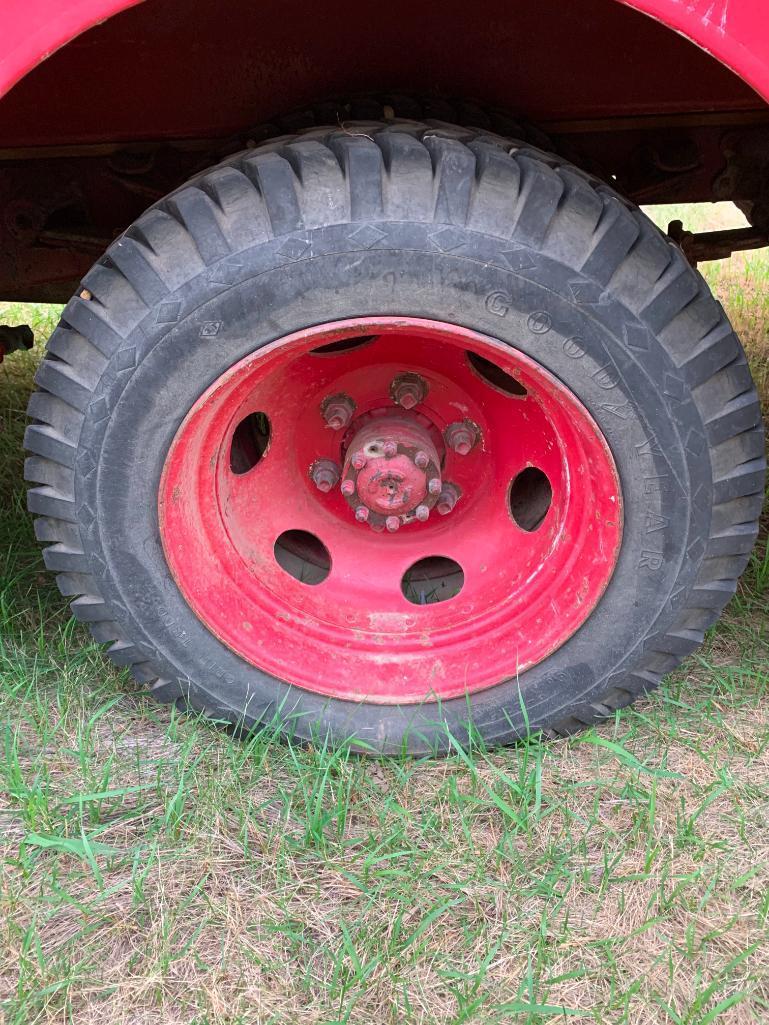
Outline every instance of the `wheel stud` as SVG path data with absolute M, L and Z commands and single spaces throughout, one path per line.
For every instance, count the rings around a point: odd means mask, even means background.
M 427 453 L 421 450 L 417 451 L 414 457 L 414 461 L 416 466 L 421 469 L 425 469 L 429 463 L 429 457 Z
M 452 511 L 459 497 L 458 489 L 453 484 L 445 484 L 439 498 L 436 506 L 437 510 L 440 515 L 446 515 Z
M 436 495 L 441 493 L 442 487 L 442 483 L 440 478 L 432 478 L 428 483 L 428 490 L 431 495 Z
M 423 504 L 416 507 L 415 513 L 416 519 L 421 522 L 426 522 L 428 519 L 430 514 L 430 510 L 428 506 Z
M 397 516 L 389 516 L 386 518 L 385 525 L 389 532 L 396 532 L 400 528 L 401 524 L 400 518 Z
M 355 470 L 362 470 L 365 466 L 367 461 L 366 456 L 363 450 L 358 450 L 351 456 L 351 464 Z
M 410 373 L 404 373 L 395 377 L 391 385 L 391 394 L 395 403 L 406 409 L 411 409 L 419 403 L 423 401 L 427 393 L 427 385 L 423 378 L 416 374 Z
M 328 426 L 335 430 L 341 430 L 350 423 L 355 409 L 355 404 L 351 398 L 343 393 L 327 398 L 322 405 L 322 415 Z
M 346 496 L 350 496 L 354 493 L 355 489 L 355 483 L 352 479 L 348 478 L 342 482 L 341 487 L 341 492 Z
M 476 443 L 478 436 L 477 428 L 473 425 L 465 422 L 461 423 L 457 422 L 449 425 L 445 431 L 445 438 L 447 446 L 462 456 L 467 455 Z
M 363 523 L 368 521 L 370 513 L 369 509 L 366 506 L 362 505 L 357 507 L 355 514 L 356 520 Z
M 337 463 L 327 459 L 322 459 L 314 463 L 311 469 L 311 478 L 316 486 L 321 492 L 326 493 L 332 489 L 340 478 L 340 469 Z
M 397 443 L 391 439 L 387 439 L 383 445 L 383 453 L 385 457 L 389 459 L 393 458 L 397 455 L 398 449 Z

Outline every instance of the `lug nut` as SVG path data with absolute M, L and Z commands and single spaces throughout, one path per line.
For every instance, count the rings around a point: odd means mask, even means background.
M 325 400 L 322 406 L 322 415 L 328 426 L 335 430 L 341 430 L 349 424 L 355 409 L 355 404 L 349 396 L 340 393 Z
M 397 444 L 394 440 L 389 439 L 384 442 L 383 449 L 383 453 L 386 458 L 394 458 L 397 454 L 398 449 Z
M 418 521 L 422 522 L 426 522 L 428 520 L 430 513 L 429 507 L 423 504 L 418 506 L 415 511 L 415 515 Z
M 445 435 L 445 439 L 448 446 L 460 455 L 464 456 L 468 454 L 475 444 L 478 436 L 478 432 L 474 425 L 467 423 L 453 423 L 446 428 Z
M 311 478 L 320 492 L 327 493 L 335 486 L 340 476 L 340 470 L 338 464 L 329 459 L 321 459 L 316 462 L 311 469 Z
M 431 495 L 436 495 L 441 493 L 442 487 L 442 481 L 438 478 L 432 478 L 428 483 L 428 490 Z
M 405 409 L 411 409 L 419 403 L 423 401 L 427 393 L 427 385 L 423 378 L 416 374 L 406 373 L 397 376 L 393 381 L 391 387 L 391 392 L 394 402 Z
M 351 463 L 354 469 L 359 470 L 363 469 L 365 467 L 367 460 L 366 456 L 363 450 L 358 450 L 353 455 L 351 459 Z
M 355 515 L 357 522 L 367 522 L 369 518 L 370 512 L 366 506 L 362 505 L 356 508 Z
M 352 479 L 348 478 L 342 482 L 341 487 L 341 492 L 346 496 L 350 496 L 354 493 L 355 489 L 355 483 Z
M 385 525 L 389 532 L 396 532 L 400 528 L 401 522 L 399 516 L 389 516 L 386 518 Z
M 429 458 L 428 454 L 421 450 L 415 454 L 414 461 L 416 466 L 421 469 L 425 469 L 429 463 Z
M 458 489 L 453 484 L 445 484 L 436 505 L 437 510 L 440 515 L 446 515 L 450 513 L 454 507 L 459 497 Z

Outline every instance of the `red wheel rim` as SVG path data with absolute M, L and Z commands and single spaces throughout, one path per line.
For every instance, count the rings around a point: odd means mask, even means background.
M 256 667 L 284 681 L 326 696 L 388 704 L 451 698 L 482 690 L 518 675 L 556 650 L 586 622 L 611 578 L 621 542 L 622 510 L 618 475 L 607 443 L 591 416 L 570 390 L 525 354 L 470 330 L 434 321 L 380 318 L 347 320 L 315 327 L 280 339 L 235 364 L 204 393 L 185 418 L 171 445 L 160 484 L 158 522 L 169 569 L 192 610 L 223 643 Z

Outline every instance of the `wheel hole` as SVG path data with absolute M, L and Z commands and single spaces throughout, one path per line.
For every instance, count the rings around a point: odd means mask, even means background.
M 348 352 L 354 350 L 363 346 L 374 340 L 375 336 L 357 336 L 340 339 L 315 348 L 309 351 L 311 355 L 333 355 Z
M 302 583 L 315 586 L 323 582 L 330 572 L 331 560 L 328 550 L 318 537 L 304 530 L 289 530 L 282 533 L 277 539 L 274 546 L 275 559 L 284 571 Z
M 527 389 L 517 380 L 493 362 L 473 352 L 467 352 L 468 360 L 472 368 L 487 384 L 508 395 L 516 397 L 523 397 L 528 394 Z
M 408 601 L 416 605 L 425 605 L 439 603 L 450 599 L 459 594 L 464 584 L 464 574 L 460 565 L 452 559 L 440 556 L 432 556 L 417 561 L 404 573 L 401 583 L 402 592 Z
M 264 412 L 252 412 L 242 419 L 234 431 L 230 451 L 230 466 L 233 473 L 241 475 L 253 469 L 263 457 L 269 445 L 271 431 L 269 419 Z
M 509 508 L 515 523 L 524 530 L 530 532 L 534 531 L 541 525 L 552 503 L 552 489 L 547 475 L 538 467 L 527 467 L 516 476 L 511 485 L 509 495 Z

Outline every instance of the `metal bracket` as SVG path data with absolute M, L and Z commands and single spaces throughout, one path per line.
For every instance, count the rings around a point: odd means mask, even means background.
M 679 245 L 690 263 L 695 267 L 699 262 L 729 258 L 734 252 L 758 249 L 769 245 L 769 233 L 753 227 L 730 229 L 699 233 L 693 233 L 685 230 L 680 219 L 670 222 L 667 231 L 668 236 Z

